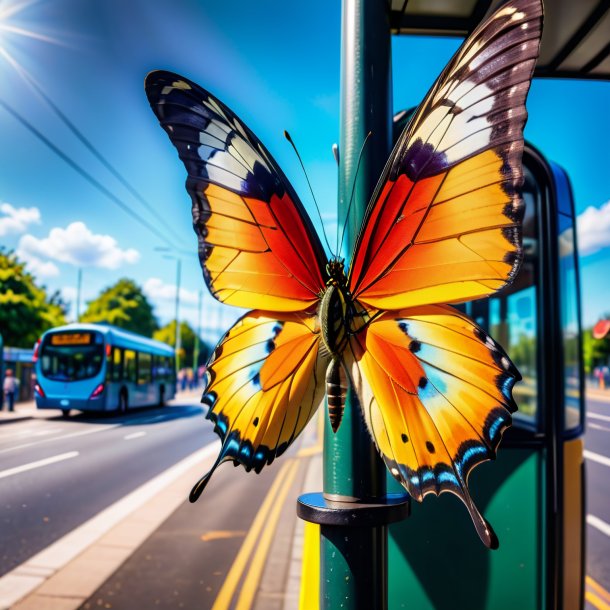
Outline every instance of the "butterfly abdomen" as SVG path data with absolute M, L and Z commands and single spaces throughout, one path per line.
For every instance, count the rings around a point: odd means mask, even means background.
M 333 358 L 329 363 L 326 374 L 326 387 L 329 418 L 333 432 L 337 432 L 341 422 L 344 410 L 348 384 L 347 376 L 339 358 Z

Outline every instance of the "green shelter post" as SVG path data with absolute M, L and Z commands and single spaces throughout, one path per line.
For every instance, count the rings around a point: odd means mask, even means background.
M 323 463 L 324 476 L 323 494 L 306 494 L 299 499 L 298 516 L 321 525 L 320 588 L 320 609 L 383 610 L 387 608 L 387 546 L 388 524 L 406 517 L 410 508 L 405 495 L 389 498 L 386 494 L 386 469 L 367 430 L 357 401 L 350 391 L 339 431 L 333 433 L 327 415 L 325 424 Z M 392 107 L 391 40 L 389 21 L 389 3 L 383 0 L 342 0 L 341 105 L 338 223 L 347 225 L 341 256 L 347 259 L 352 251 L 366 208 L 392 147 Z M 358 168 L 358 160 L 363 147 L 362 157 Z M 348 211 L 353 190 L 353 203 Z

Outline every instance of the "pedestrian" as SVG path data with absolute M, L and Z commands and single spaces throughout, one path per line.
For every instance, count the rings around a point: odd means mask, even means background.
M 10 412 L 14 411 L 15 394 L 16 394 L 18 386 L 18 382 L 14 376 L 12 369 L 7 369 L 5 375 L 3 383 L 3 389 L 4 395 L 7 401 L 8 407 L 8 411 Z

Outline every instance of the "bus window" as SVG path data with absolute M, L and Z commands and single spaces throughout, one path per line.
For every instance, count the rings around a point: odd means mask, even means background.
M 582 416 L 580 356 L 579 333 L 580 334 L 578 289 L 574 227 L 572 217 L 559 213 L 558 217 L 559 247 L 559 289 L 561 293 L 561 317 L 564 363 L 564 381 L 565 403 L 564 431 L 569 434 L 580 431 L 582 424 Z M 563 194 L 558 189 L 558 198 Z
M 40 365 L 42 374 L 45 378 L 55 381 L 77 381 L 91 378 L 99 374 L 104 360 L 104 353 L 103 338 L 101 334 L 92 332 L 66 332 L 49 334 L 40 349 Z
M 123 350 L 117 347 L 113 347 L 112 354 L 110 373 L 109 377 L 111 381 L 120 382 L 123 378 Z
M 136 352 L 132 350 L 125 350 L 124 353 L 123 369 L 124 375 L 124 380 L 132 382 L 136 382 Z
M 152 382 L 152 358 L 151 354 L 143 352 L 138 352 L 138 384 L 144 384 Z

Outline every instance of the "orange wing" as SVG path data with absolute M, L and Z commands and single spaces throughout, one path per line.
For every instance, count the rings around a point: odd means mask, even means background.
M 351 294 L 368 307 L 393 310 L 425 304 L 462 302 L 492 294 L 511 281 L 518 270 L 522 256 L 520 223 L 523 213 L 523 203 L 518 191 L 522 183 L 523 128 L 526 120 L 525 102 L 539 48 L 542 20 L 542 8 L 539 0 L 523 0 L 508 3 L 500 8 L 468 38 L 440 76 L 398 141 L 371 200 L 354 252 L 349 281 Z
M 494 458 L 503 432 L 511 423 L 511 413 L 516 409 L 511 393 L 513 385 L 520 375 L 500 346 L 472 321 L 449 306 L 434 305 L 385 313 L 352 338 L 346 359 L 367 425 L 389 470 L 416 500 L 421 501 L 427 494 L 454 493 L 466 504 L 481 539 L 488 547 L 498 546 L 493 531 L 474 505 L 467 488 L 468 474 L 481 462 Z
M 168 72 L 156 71 L 147 76 L 145 87 L 152 108 L 176 148 L 188 172 L 187 188 L 192 200 L 193 225 L 199 241 L 199 254 L 205 280 L 212 294 L 220 301 L 235 306 L 280 311 L 301 311 L 314 304 L 325 285 L 325 255 L 317 235 L 301 203 L 280 168 L 259 140 L 228 107 L 202 88 L 185 78 Z
M 320 336 L 314 317 L 291 313 L 281 315 L 254 310 L 242 317 L 228 332 L 218 345 L 209 362 L 204 393 L 202 402 L 210 407 L 207 417 L 215 423 L 215 430 L 222 439 L 222 449 L 214 466 L 195 486 L 191 493 L 191 502 L 198 498 L 218 465 L 227 460 L 231 460 L 257 472 L 284 452 L 301 432 L 324 397 L 324 374 L 328 360 L 318 354 Z

